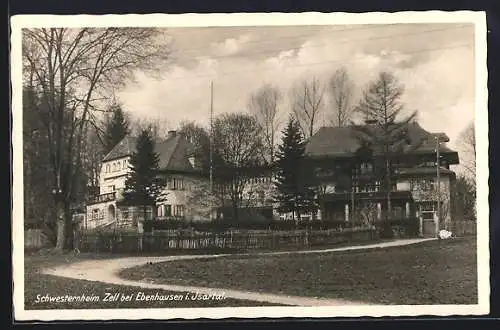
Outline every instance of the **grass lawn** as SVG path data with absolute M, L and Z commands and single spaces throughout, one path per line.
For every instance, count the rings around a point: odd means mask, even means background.
M 263 303 L 226 298 L 221 300 L 196 300 L 186 299 L 185 293 L 170 292 L 161 290 L 147 289 L 109 284 L 97 282 L 72 279 L 40 274 L 41 267 L 48 267 L 94 258 L 106 258 L 110 255 L 102 255 L 98 256 L 87 254 L 77 255 L 66 254 L 62 255 L 25 255 L 25 310 L 57 309 L 92 309 L 115 308 L 157 308 L 188 307 L 220 307 L 253 306 L 263 306 Z M 79 302 L 36 302 L 38 295 L 43 296 L 48 295 L 52 297 L 69 295 L 70 296 L 81 296 L 82 294 L 99 297 L 99 301 Z M 135 298 L 140 291 L 147 295 L 177 295 L 180 300 L 148 301 L 136 301 Z M 116 293 L 134 296 L 130 301 L 103 301 L 106 293 Z M 270 306 L 273 304 L 264 304 Z
M 125 270 L 120 275 L 125 278 L 139 280 L 147 277 L 161 283 L 221 287 L 269 293 L 282 293 L 291 295 L 347 299 L 382 304 L 477 304 L 476 239 L 471 237 L 448 240 L 429 241 L 412 245 L 379 249 L 311 254 L 297 254 L 270 256 L 236 256 L 178 261 L 143 266 Z

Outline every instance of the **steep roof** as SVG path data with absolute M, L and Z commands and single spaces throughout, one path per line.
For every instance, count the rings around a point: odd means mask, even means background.
M 159 168 L 162 170 L 189 171 L 193 171 L 193 167 L 189 161 L 189 157 L 193 155 L 194 151 L 194 146 L 181 134 L 176 134 L 167 139 L 156 144 L 156 151 L 160 157 Z
M 177 134 L 171 135 L 166 139 L 156 141 L 155 148 L 160 157 L 159 168 L 162 170 L 189 171 L 193 171 L 193 167 L 189 161 L 189 157 L 194 153 L 194 146 L 181 134 Z M 132 155 L 135 150 L 136 142 L 136 138 L 131 136 L 127 136 L 114 147 L 103 159 L 103 161 L 110 161 L 114 159 L 121 158 Z
M 136 138 L 131 136 L 127 136 L 121 140 L 103 159 L 104 162 L 109 161 L 131 155 L 134 151 L 136 143 Z
M 314 157 L 329 156 L 352 156 L 361 146 L 357 131 L 354 127 L 321 127 L 316 134 L 311 137 L 306 146 L 306 155 Z M 435 134 L 429 132 L 424 129 L 417 123 L 410 123 L 408 126 L 408 140 L 405 149 L 411 151 L 411 153 L 431 153 L 435 152 L 435 143 L 434 138 Z M 448 153 L 457 153 L 442 144 L 440 150 L 443 154 Z

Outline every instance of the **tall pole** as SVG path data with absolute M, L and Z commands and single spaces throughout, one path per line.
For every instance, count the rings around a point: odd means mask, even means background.
M 355 212 L 355 191 L 355 185 L 354 187 L 355 180 L 355 176 L 353 173 L 352 177 L 351 190 L 351 209 L 350 218 L 351 222 L 354 222 Z
M 210 142 L 209 140 L 210 146 L 210 164 L 209 168 L 210 182 L 210 195 L 211 193 L 210 200 L 210 220 L 213 220 L 213 209 L 212 211 L 213 206 L 212 202 L 213 188 L 213 81 L 211 81 L 211 85 L 210 92 L 211 90 L 210 105 Z
M 436 164 L 436 168 L 437 186 L 436 184 L 437 190 L 437 220 L 435 225 L 436 227 L 436 234 L 438 234 L 439 230 L 439 226 L 441 213 L 441 209 L 440 182 L 440 137 L 436 135 L 436 158 L 437 156 Z

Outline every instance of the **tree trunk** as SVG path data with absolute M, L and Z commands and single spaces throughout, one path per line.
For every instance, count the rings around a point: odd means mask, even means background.
M 74 235 L 73 220 L 72 215 L 69 204 L 64 203 L 64 215 L 63 217 L 65 221 L 66 236 L 64 249 L 68 250 L 72 250 L 74 247 Z
M 61 251 L 63 251 L 65 247 L 66 243 L 67 234 L 66 223 L 64 207 L 62 202 L 57 202 L 56 205 L 56 219 L 57 233 L 56 250 Z
M 387 219 L 389 222 L 392 218 L 392 212 L 391 197 L 391 193 L 392 187 L 390 173 L 390 163 L 389 159 L 386 159 L 386 171 L 387 191 Z
M 238 222 L 239 218 L 238 220 L 238 205 L 236 201 L 233 201 L 232 206 L 232 214 L 233 218 L 232 221 L 234 222 Z

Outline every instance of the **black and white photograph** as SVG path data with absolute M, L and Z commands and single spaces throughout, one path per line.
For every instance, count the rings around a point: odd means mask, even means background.
M 14 316 L 16 320 L 63 320 L 323 317 L 488 315 L 489 309 L 488 127 L 486 49 L 486 15 L 481 12 L 432 12 L 384 13 L 320 13 L 89 15 L 22 15 L 11 18 L 12 40 L 13 245 Z

